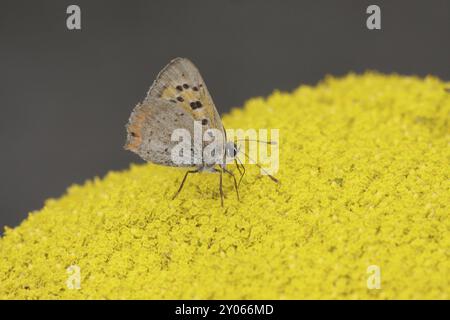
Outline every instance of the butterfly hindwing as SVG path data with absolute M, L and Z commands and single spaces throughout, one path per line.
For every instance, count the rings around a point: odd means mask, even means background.
M 175 129 L 186 129 L 193 138 L 193 132 L 194 120 L 190 114 L 185 109 L 174 103 L 161 99 L 151 97 L 135 107 L 126 126 L 128 135 L 125 149 L 130 150 L 141 156 L 144 160 L 159 164 L 170 166 L 183 166 L 173 162 L 171 153 L 172 149 L 178 142 L 176 141 L 171 141 L 172 134 Z

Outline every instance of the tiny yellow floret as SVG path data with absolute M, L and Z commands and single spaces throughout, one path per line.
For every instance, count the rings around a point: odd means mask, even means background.
M 7 228 L 0 242 L 0 298 L 5 299 L 306 299 L 450 299 L 450 94 L 446 90 L 450 85 L 432 76 L 422 78 L 369 72 L 362 75 L 350 74 L 342 78 L 328 77 L 317 86 L 302 86 L 290 93 L 276 91 L 267 98 L 255 98 L 248 101 L 243 109 L 235 109 L 223 119 L 226 128 L 279 128 L 279 185 L 260 175 L 257 167 L 248 164 L 246 175 L 240 188 L 241 202 L 236 200 L 231 177 L 224 176 L 225 207 L 220 206 L 217 174 L 197 174 L 189 177 L 182 192 L 175 201 L 171 199 L 184 174 L 183 170 L 149 164 L 132 165 L 130 169 L 70 187 L 62 198 L 47 200 L 43 209 L 33 213 L 16 229 Z M 74 275 L 67 270 L 79 270 L 79 288 L 68 285 Z M 370 266 L 380 269 L 379 278 L 374 281 Z M 377 288 L 369 286 L 379 280 Z

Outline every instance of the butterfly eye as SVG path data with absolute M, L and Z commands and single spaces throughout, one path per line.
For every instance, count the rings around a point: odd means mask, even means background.
M 237 148 L 235 144 L 231 142 L 228 142 L 226 145 L 226 152 L 228 156 L 229 157 L 234 158 L 236 156 L 237 152 Z

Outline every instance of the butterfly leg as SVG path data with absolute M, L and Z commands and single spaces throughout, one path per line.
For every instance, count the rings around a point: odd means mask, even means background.
M 172 198 L 173 201 L 178 195 L 181 191 L 183 187 L 187 177 L 189 173 L 197 173 L 200 171 L 196 170 L 190 170 L 186 172 L 179 188 L 175 194 Z
M 235 157 L 234 162 L 235 164 L 238 171 L 239 171 L 240 176 L 241 178 L 243 174 L 241 169 Z
M 230 171 L 224 168 L 223 167 L 223 171 L 227 173 L 232 176 L 233 180 L 234 180 L 234 184 L 237 197 L 238 201 L 240 201 L 240 198 L 238 190 L 238 186 L 236 178 L 234 174 Z
M 223 208 L 223 197 L 224 199 L 223 187 L 222 182 L 223 174 L 222 170 L 218 171 L 220 172 L 220 181 L 219 186 L 221 198 L 221 205 Z
M 238 183 L 238 187 L 239 187 L 244 176 L 246 172 L 245 166 L 243 165 L 241 161 L 236 158 L 234 160 L 237 168 L 240 173 L 240 178 Z M 240 168 L 239 165 L 239 164 L 242 168 L 242 173 Z M 239 163 L 237 162 L 239 161 Z
M 221 205 L 223 208 L 223 199 L 224 197 L 222 179 L 223 177 L 223 173 L 222 169 L 220 169 L 214 168 L 214 171 L 218 172 L 220 175 L 219 184 L 219 188 L 221 199 Z

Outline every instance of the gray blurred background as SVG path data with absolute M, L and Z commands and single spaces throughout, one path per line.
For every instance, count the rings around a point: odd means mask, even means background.
M 125 137 L 124 126 L 134 105 L 142 99 L 160 69 L 174 57 L 183 56 L 192 59 L 200 69 L 220 112 L 242 105 L 248 97 L 269 95 L 274 89 L 291 90 L 302 84 L 314 84 L 327 74 L 343 75 L 350 71 L 362 72 L 368 69 L 424 76 L 431 74 L 450 80 L 450 0 L 409 1 L 319 0 L 298 1 L 252 0 L 122 1 L 104 0 L 4 1 L 0 3 L 0 227 L 18 225 L 30 211 L 41 208 L 45 199 L 62 195 L 70 184 L 82 182 L 97 175 L 102 177 L 107 171 L 127 168 L 131 162 L 142 162 L 137 156 L 122 149 Z M 80 5 L 82 12 L 82 31 L 69 31 L 66 27 L 66 7 L 71 4 Z M 369 31 L 366 27 L 366 7 L 371 4 L 380 5 L 382 12 L 382 30 Z

